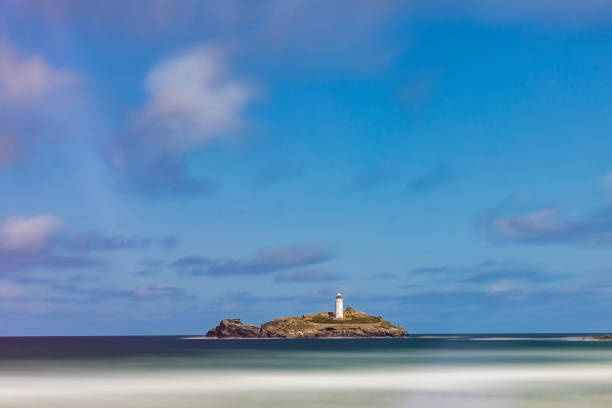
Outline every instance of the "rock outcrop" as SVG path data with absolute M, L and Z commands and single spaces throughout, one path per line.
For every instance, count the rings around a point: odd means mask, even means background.
M 260 336 L 260 327 L 253 325 L 241 323 L 241 319 L 223 319 L 218 326 L 208 331 L 205 337 L 230 338 L 251 338 Z
M 607 335 L 594 336 L 590 339 L 598 340 L 601 340 L 612 341 L 612 334 L 605 334 Z
M 273 337 L 288 338 L 350 337 L 405 337 L 409 335 L 404 328 L 392 325 L 389 321 L 382 320 L 382 316 L 373 316 L 357 311 L 349 306 L 345 310 L 343 319 L 335 319 L 328 313 L 319 313 L 312 315 L 305 315 L 301 317 L 282 317 L 259 326 L 242 324 L 239 319 L 228 319 L 221 321 L 221 324 L 207 333 L 206 337 L 216 337 L 220 338 L 235 337 L 245 338 L 250 337 L 256 337 L 269 338 Z

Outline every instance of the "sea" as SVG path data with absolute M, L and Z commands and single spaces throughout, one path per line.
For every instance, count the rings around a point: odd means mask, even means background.
M 208 339 L 197 336 L 41 337 L 0 337 L 0 407 L 77 407 L 81 408 L 156 407 L 469 407 L 612 407 L 612 342 L 582 340 L 594 334 L 455 334 L 413 335 L 407 338 L 325 339 Z

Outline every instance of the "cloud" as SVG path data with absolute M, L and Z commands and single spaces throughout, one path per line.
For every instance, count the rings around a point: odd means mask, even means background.
M 76 85 L 80 81 L 78 76 L 70 71 L 54 68 L 41 55 L 27 55 L 16 47 L 4 40 L 0 39 L 0 105 L 3 109 L 16 110 L 29 109 L 45 101 L 50 97 Z
M 448 266 L 434 267 L 416 268 L 409 271 L 409 275 L 414 276 L 424 276 L 433 281 L 441 280 L 448 284 L 456 283 L 467 284 L 487 284 L 504 280 L 527 282 L 543 282 L 561 278 L 558 276 L 554 276 L 538 268 L 520 263 L 505 261 L 495 261 L 487 260 L 468 267 L 462 266 Z
M 185 154 L 201 149 L 215 141 L 229 138 L 244 124 L 244 110 L 254 97 L 253 87 L 232 73 L 223 50 L 219 47 L 197 46 L 161 61 L 151 69 L 144 81 L 148 99 L 144 106 L 133 115 L 127 129 L 109 148 L 108 161 L 112 168 L 122 175 L 129 177 L 144 190 L 154 191 L 158 190 L 185 193 L 208 193 L 212 188 L 210 182 L 193 178 L 188 175 L 183 160 Z
M 74 298 L 63 298 L 67 302 L 90 303 L 99 303 L 107 300 L 120 299 L 124 299 L 132 301 L 143 301 L 160 300 L 183 301 L 195 298 L 188 294 L 183 288 L 165 285 L 154 285 L 142 286 L 132 289 L 100 288 L 88 288 L 71 285 L 54 285 L 52 289 L 65 295 L 74 296 Z
M 545 282 L 560 278 L 559 275 L 554 276 L 547 273 L 540 269 L 526 265 L 512 262 L 485 261 L 471 268 L 470 274 L 462 279 L 463 282 L 474 283 L 488 283 L 503 280 L 511 280 L 529 282 Z
M 14 284 L 8 283 L 0 283 L 0 300 L 13 300 L 23 298 L 26 296 L 25 290 L 20 286 Z
M 171 264 L 179 274 L 197 276 L 203 275 L 218 276 L 255 275 L 277 272 L 282 270 L 321 263 L 333 258 L 334 254 L 329 248 L 323 246 L 309 245 L 293 245 L 260 250 L 250 257 L 244 259 L 199 257 L 195 256 L 180 258 Z
M 592 218 L 565 219 L 561 215 L 561 211 L 557 208 L 545 208 L 528 214 L 509 216 L 501 216 L 497 217 L 485 212 L 481 214 L 479 220 L 486 233 L 492 238 L 505 241 L 521 243 L 557 243 L 591 245 L 612 245 L 612 220 L 605 211 Z
M 478 293 L 485 296 L 503 294 L 515 297 L 520 297 L 545 287 L 550 287 L 552 283 L 558 283 L 568 278 L 566 274 L 553 274 L 541 269 L 527 264 L 510 261 L 498 261 L 488 260 L 469 266 L 445 266 L 417 268 L 411 270 L 407 273 L 411 278 L 411 283 L 400 286 L 413 296 L 430 293 L 439 295 L 446 294 Z
M 147 138 L 157 138 L 158 147 L 164 150 L 188 150 L 195 146 L 200 146 L 225 135 L 230 131 L 235 129 L 242 123 L 242 112 L 247 102 L 251 100 L 253 92 L 250 86 L 238 79 L 231 76 L 222 51 L 217 48 L 200 46 L 161 62 L 152 69 L 145 81 L 145 86 L 150 98 L 146 105 L 136 117 L 133 125 L 139 130 L 154 131 L 155 135 L 146 135 Z
M 342 274 L 316 269 L 305 268 L 305 269 L 288 270 L 279 272 L 275 277 L 275 281 L 280 282 L 311 282 L 334 281 L 342 280 L 346 277 Z
M 149 276 L 161 273 L 161 268 L 166 263 L 162 260 L 158 259 L 146 259 L 139 262 L 144 268 L 135 272 L 134 275 L 137 276 Z
M 13 216 L 5 218 L 0 225 L 0 250 L 9 251 L 35 251 L 43 249 L 49 246 L 52 238 L 57 235 L 64 223 L 61 218 L 50 214 L 41 214 L 30 217 L 18 216 Z
M 141 266 L 142 265 L 149 268 L 157 268 L 162 267 L 165 263 L 165 261 L 160 259 L 145 259 L 140 262 Z
M 153 275 L 158 274 L 162 271 L 158 269 L 141 269 L 143 270 L 139 270 L 134 273 L 135 276 L 149 276 Z
M 105 261 L 83 256 L 81 254 L 96 251 L 137 250 L 147 248 L 154 245 L 164 248 L 169 248 L 176 245 L 176 238 L 168 237 L 159 239 L 151 238 L 128 237 L 121 235 L 106 235 L 99 233 L 93 233 L 77 235 L 68 234 L 66 222 L 60 217 L 52 214 L 39 214 L 31 216 L 24 216 L 20 215 L 7 217 L 0 222 L 0 274 L 11 274 L 16 272 L 35 269 L 49 270 L 75 269 L 97 267 L 107 264 Z
M 132 292 L 135 299 L 150 300 L 164 299 L 183 300 L 187 298 L 190 298 L 182 288 L 165 285 L 148 285 L 150 286 L 138 287 Z
M 90 233 L 66 237 L 59 242 L 63 249 L 76 252 L 103 251 L 130 250 L 146 249 L 152 246 L 156 246 L 167 249 L 173 248 L 178 244 L 178 240 L 173 237 L 166 237 L 159 239 L 120 235 L 106 235 L 95 232 Z
M 74 72 L 54 67 L 41 55 L 29 54 L 0 37 L 0 166 L 15 162 L 31 149 L 52 134 L 67 134 L 66 128 L 59 132 L 51 132 L 50 129 L 57 129 L 55 122 L 64 110 L 74 108 L 81 82 L 81 78 Z
M 408 195 L 426 192 L 436 188 L 448 182 L 453 177 L 453 173 L 449 166 L 443 164 L 439 164 L 430 171 L 422 176 L 416 177 L 410 180 L 405 187 L 403 193 Z
M 10 274 L 16 272 L 35 269 L 46 270 L 57 270 L 76 269 L 96 267 L 106 265 L 106 262 L 100 260 L 84 257 L 69 255 L 59 255 L 43 252 L 19 252 L 15 253 L 8 251 L 0 251 L 0 274 Z
M 115 170 L 119 170 L 119 175 L 126 179 L 122 181 L 127 183 L 134 191 L 150 195 L 162 195 L 170 193 L 176 193 L 184 195 L 209 195 L 215 192 L 216 186 L 210 180 L 204 179 L 197 179 L 188 174 L 186 167 L 180 156 L 170 157 L 152 157 L 147 158 L 141 157 L 122 157 L 121 160 L 135 160 L 127 165 L 121 164 L 121 168 L 115 167 Z M 126 154 L 130 155 L 129 150 L 118 153 L 122 156 Z
M 23 2 L 9 2 L 13 6 L 4 12 L 10 16 L 16 14 L 15 21 L 21 21 L 25 18 L 63 37 L 68 36 L 78 20 L 78 27 L 90 34 L 107 35 L 111 33 L 128 41 L 157 41 L 164 38 L 197 34 L 216 37 L 226 41 L 239 39 L 247 51 L 267 59 L 280 55 L 304 60 L 313 54 L 322 55 L 327 59 L 350 58 L 352 62 L 370 62 L 382 53 L 383 44 L 373 41 L 386 27 L 389 20 L 395 16 L 401 2 L 391 0 L 379 5 L 363 0 L 345 0 L 330 2 L 319 0 L 300 2 L 276 0 L 263 2 L 246 2 L 238 0 L 229 0 L 221 2 L 204 2 L 191 0 L 171 1 L 166 0 L 148 1 L 138 0 L 127 3 L 116 0 L 109 0 L 102 2 L 88 2 L 86 6 L 74 1 L 54 2 L 53 7 L 44 1 Z M 345 48 L 352 41 L 361 43 L 362 53 L 368 51 L 367 59 Z

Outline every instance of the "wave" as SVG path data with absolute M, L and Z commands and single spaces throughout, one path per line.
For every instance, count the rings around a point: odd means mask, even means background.
M 582 337 L 484 337 L 480 338 L 476 337 L 474 338 L 470 338 L 467 340 L 476 341 L 590 341 L 593 339 Z
M 287 389 L 309 389 L 313 387 L 320 389 L 403 389 L 440 390 L 463 389 L 473 387 L 500 386 L 528 382 L 612 382 L 612 366 L 559 364 L 554 366 L 538 365 L 506 366 L 438 367 L 434 368 L 420 367 L 409 369 L 383 369 L 358 371 L 349 373 L 331 370 L 303 372 L 296 370 L 271 371 L 241 370 L 219 372 L 210 370 L 162 370 L 156 374 L 135 370 L 93 372 L 85 370 L 53 376 L 35 375 L 0 375 L 0 398 L 12 395 L 44 397 L 45 395 L 78 394 L 93 392 L 103 384 L 105 390 L 120 392 L 138 391 L 165 392 L 196 392 L 214 393 L 218 392 Z
M 107 407 L 111 405 L 137 407 L 167 407 L 274 406 L 287 405 L 289 401 L 298 401 L 300 406 L 370 406 L 389 406 L 420 407 L 424 406 L 459 407 L 505 407 L 516 406 L 514 399 L 524 396 L 531 390 L 538 390 L 539 398 L 558 398 L 559 393 L 573 389 L 585 393 L 598 388 L 597 398 L 604 400 L 599 406 L 610 406 L 612 395 L 608 385 L 612 382 L 612 366 L 567 364 L 550 366 L 541 364 L 516 366 L 449 366 L 432 368 L 422 367 L 352 371 L 288 371 L 237 370 L 229 371 L 195 370 L 160 370 L 156 372 L 137 370 L 113 370 L 101 371 L 83 370 L 79 372 L 18 375 L 3 373 L 0 377 L 0 406 L 23 407 L 44 406 L 49 408 L 62 407 Z

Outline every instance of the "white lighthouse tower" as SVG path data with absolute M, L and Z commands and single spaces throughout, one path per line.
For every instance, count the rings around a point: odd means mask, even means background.
M 335 301 L 335 318 L 338 319 L 343 319 L 343 300 L 341 294 L 342 293 L 337 293 Z

